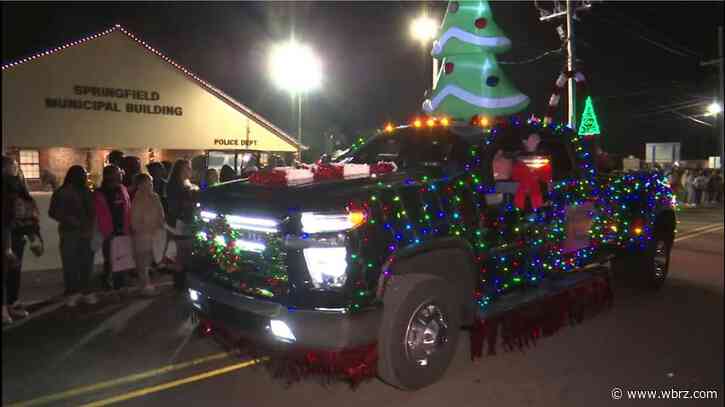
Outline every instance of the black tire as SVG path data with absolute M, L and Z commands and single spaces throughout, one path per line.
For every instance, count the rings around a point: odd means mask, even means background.
M 655 235 L 653 240 L 648 246 L 645 252 L 643 268 L 645 288 L 656 290 L 661 289 L 665 282 L 669 271 L 670 261 L 673 239 L 667 236 Z
M 645 250 L 634 253 L 628 252 L 623 252 L 613 259 L 613 267 L 615 272 L 620 273 L 627 282 L 633 283 L 636 287 L 651 290 L 657 290 L 661 289 L 665 282 L 669 272 L 671 253 L 673 242 L 673 238 L 671 233 L 663 232 L 658 232 L 653 238 Z
M 416 390 L 427 386 L 437 381 L 444 373 L 452 361 L 457 346 L 461 321 L 461 301 L 464 293 L 456 294 L 446 281 L 434 276 L 419 274 L 411 274 L 402 276 L 393 276 L 386 289 L 383 300 L 384 304 L 384 313 L 379 333 L 378 349 L 379 353 L 378 374 L 381 379 L 390 385 L 406 390 Z M 427 333 L 430 340 L 432 331 L 435 339 L 432 344 L 418 342 L 418 346 L 408 345 L 407 337 L 421 340 Z M 419 329 L 423 324 L 416 323 L 429 316 L 431 320 L 423 335 Z M 430 355 L 426 351 L 427 347 L 432 347 Z M 422 318 L 412 320 L 417 315 Z

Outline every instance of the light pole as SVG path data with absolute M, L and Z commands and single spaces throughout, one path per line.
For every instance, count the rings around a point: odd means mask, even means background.
M 437 33 L 439 24 L 436 20 L 430 17 L 426 14 L 422 14 L 411 22 L 410 28 L 410 32 L 413 38 L 421 43 L 422 46 L 425 46 L 434 39 Z M 437 77 L 438 65 L 437 58 L 433 57 L 432 90 L 435 86 Z
M 297 98 L 297 139 L 302 144 L 302 103 L 304 94 L 320 87 L 322 79 L 322 70 L 320 61 L 310 47 L 297 43 L 294 39 L 278 45 L 273 48 L 270 56 L 269 65 L 272 79 L 276 86 L 285 91 L 290 92 L 291 96 Z

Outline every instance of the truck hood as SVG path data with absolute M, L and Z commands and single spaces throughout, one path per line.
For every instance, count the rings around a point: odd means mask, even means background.
M 199 199 L 201 207 L 224 213 L 243 211 L 247 213 L 262 213 L 281 216 L 302 210 L 338 210 L 345 207 L 350 200 L 367 198 L 370 194 L 373 187 L 380 182 L 388 184 L 396 184 L 401 183 L 409 176 L 405 171 L 381 176 L 355 179 L 323 181 L 294 186 L 269 186 L 253 184 L 244 179 L 221 184 L 202 192 Z

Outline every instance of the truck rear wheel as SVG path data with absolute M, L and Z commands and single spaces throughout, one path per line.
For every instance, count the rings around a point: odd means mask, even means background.
M 383 298 L 385 310 L 379 333 L 378 351 L 379 349 L 378 372 L 381 379 L 389 384 L 404 390 L 413 390 L 425 387 L 437 381 L 447 369 L 454 355 L 460 331 L 460 295 L 456 296 L 450 285 L 443 279 L 428 275 L 410 274 L 402 276 L 394 276 L 389 282 Z
M 670 262 L 672 243 L 671 239 L 655 236 L 653 240 L 649 245 L 645 253 L 643 268 L 645 281 L 647 288 L 655 289 L 659 289 L 663 286 L 668 274 Z
M 671 252 L 673 243 L 672 235 L 667 233 L 656 233 L 652 240 L 643 251 L 635 253 L 622 253 L 614 259 L 614 266 L 615 270 L 624 274 L 625 278 L 630 281 L 643 288 L 657 290 L 661 288 L 665 282 L 669 272 Z

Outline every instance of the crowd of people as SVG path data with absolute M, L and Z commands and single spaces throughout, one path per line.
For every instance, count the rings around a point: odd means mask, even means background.
M 688 207 L 694 207 L 718 205 L 723 203 L 723 179 L 720 170 L 708 169 L 685 169 L 674 168 L 670 174 L 670 184 L 679 202 Z
M 183 289 L 185 285 L 185 272 L 191 251 L 192 238 L 190 230 L 198 187 L 191 183 L 192 171 L 190 160 L 181 159 L 174 162 L 153 162 L 147 165 L 145 173 L 138 157 L 126 156 L 120 151 L 114 151 L 109 154 L 100 185 L 96 186 L 90 182 L 86 170 L 77 164 L 69 168 L 62 184 L 52 195 L 48 215 L 58 223 L 60 254 L 63 273 L 65 303 L 70 307 L 76 307 L 81 300 L 87 304 L 96 304 L 98 299 L 91 285 L 95 255 L 99 250 L 103 256 L 102 287 L 116 296 L 128 295 L 132 290 L 129 274 L 138 279 L 138 287 L 143 295 L 155 295 L 157 291 L 149 271 L 164 266 L 173 272 L 175 288 Z M 3 155 L 3 325 L 27 317 L 29 313 L 18 300 L 23 253 L 27 243 L 35 255 L 42 256 L 43 242 L 40 232 L 38 208 L 14 159 Z M 133 269 L 119 269 L 119 258 L 125 254 L 132 258 Z M 159 264 L 155 262 L 154 247 L 160 241 L 166 242 Z M 166 257 L 169 240 L 175 243 L 177 256 L 173 261 Z M 205 186 L 218 182 L 208 173 L 204 180 Z

